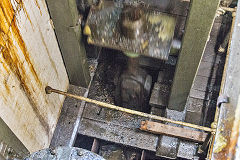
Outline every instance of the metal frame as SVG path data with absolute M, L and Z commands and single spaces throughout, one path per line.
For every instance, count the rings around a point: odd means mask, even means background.
M 239 44 L 240 40 L 240 2 L 239 0 L 236 13 L 233 13 L 233 17 L 235 17 L 233 21 L 232 36 L 229 43 L 229 49 L 226 62 L 225 67 L 224 77 L 222 83 L 221 95 L 225 95 L 229 99 L 229 103 L 224 103 L 220 105 L 220 109 L 217 109 L 216 120 L 218 120 L 217 126 L 217 130 L 213 146 L 210 150 L 209 159 L 238 159 L 239 151 L 239 135 L 240 119 L 239 121 L 240 113 L 240 96 L 239 98 L 240 90 L 240 82 L 239 84 L 240 74 L 239 72 L 240 68 L 240 56 L 239 52 L 240 48 Z
M 153 120 L 157 120 L 165 122 L 167 122 L 184 126 L 192 128 L 214 133 L 215 131 L 215 129 L 210 128 L 193 124 L 188 123 L 180 121 L 177 121 L 163 117 L 158 116 L 141 112 L 125 108 L 110 104 L 102 102 L 84 97 L 76 95 L 62 91 L 55 89 L 52 88 L 48 86 L 45 89 L 47 94 L 55 93 L 63 95 L 74 98 L 79 100 L 84 101 L 98 105 L 102 107 L 119 111 L 134 115 L 135 115 L 152 119 Z

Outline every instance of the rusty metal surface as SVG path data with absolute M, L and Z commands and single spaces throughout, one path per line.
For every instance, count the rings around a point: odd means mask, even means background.
M 239 72 L 240 68 L 239 64 L 240 62 L 240 56 L 239 52 L 240 50 L 239 45 L 240 41 L 239 36 L 240 38 L 240 1 L 238 1 L 238 5 L 236 14 L 235 23 L 233 29 L 231 43 L 227 60 L 225 67 L 226 74 L 224 75 L 225 79 L 223 83 L 223 88 L 221 93 L 229 97 L 229 103 L 223 104 L 221 105 L 219 119 L 217 127 L 217 131 L 214 144 L 213 149 L 212 159 L 239 159 L 239 157 L 236 157 L 239 152 L 239 148 L 236 146 L 239 146 L 239 133 L 240 119 L 239 121 L 240 113 L 240 106 L 239 102 L 240 98 L 239 96 L 240 92 L 240 84 L 239 82 L 240 76 Z
M 170 50 L 175 28 L 175 17 L 151 9 L 144 6 L 139 7 L 143 11 L 144 27 L 145 31 L 136 39 L 126 38 L 121 32 L 120 21 L 121 14 L 124 6 L 122 4 L 109 1 L 103 1 L 100 6 L 93 6 L 90 11 L 85 27 L 89 27 L 90 31 L 88 34 L 88 42 L 95 45 L 121 50 L 127 52 L 139 53 L 139 54 L 153 57 L 165 60 L 167 61 Z

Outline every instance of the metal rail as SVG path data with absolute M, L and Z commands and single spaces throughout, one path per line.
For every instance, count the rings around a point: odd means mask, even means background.
M 215 129 L 210 128 L 193 124 L 187 123 L 185 122 L 172 120 L 167 118 L 154 115 L 141 112 L 125 108 L 110 104 L 102 102 L 84 97 L 72 94 L 66 92 L 51 88 L 52 87 L 47 86 L 45 89 L 46 93 L 48 94 L 55 93 L 63 95 L 74 98 L 80 100 L 95 104 L 103 107 L 124 112 L 131 114 L 140 116 L 153 119 L 156 120 L 167 122 L 180 125 L 205 131 L 210 132 L 211 132 L 215 133 Z

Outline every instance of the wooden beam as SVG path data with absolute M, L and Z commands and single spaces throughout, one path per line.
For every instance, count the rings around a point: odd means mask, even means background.
M 156 134 L 162 134 L 164 135 L 176 137 L 184 139 L 191 141 L 202 143 L 204 142 L 207 136 L 207 133 L 203 132 L 201 132 L 189 129 L 177 127 L 169 125 L 168 125 L 161 123 L 150 121 L 143 121 L 142 120 L 140 129 L 144 131 L 150 132 Z
M 81 23 L 79 23 L 79 17 L 77 8 L 75 0 L 46 0 L 54 26 L 59 45 L 65 65 L 68 75 L 70 83 L 74 85 L 80 86 L 87 87 L 90 81 L 90 76 L 87 62 L 86 57 L 86 53 L 84 45 L 82 41 Z
M 209 36 L 210 30 L 211 30 L 216 11 L 219 4 L 219 0 L 192 0 L 190 6 L 190 11 L 189 16 L 187 21 L 186 30 L 183 41 L 183 45 L 179 57 L 177 67 L 175 73 L 174 80 L 171 91 L 168 107 L 170 109 L 181 111 L 184 109 L 186 101 L 194 79 L 196 73 Z

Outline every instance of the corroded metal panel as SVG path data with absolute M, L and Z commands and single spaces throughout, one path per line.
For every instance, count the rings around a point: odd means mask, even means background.
M 49 144 L 59 116 L 64 97 L 57 95 L 46 96 L 44 89 L 46 85 L 51 85 L 66 90 L 68 86 L 68 79 L 55 36 L 51 23 L 45 1 L 39 0 L 26 1 L 18 0 L 1 0 L 0 3 L 0 116 L 26 147 L 31 152 L 47 147 Z
M 175 26 L 176 22 L 175 17 L 164 13 L 159 12 L 149 7 L 142 5 L 136 7 L 138 14 L 136 12 L 133 17 L 128 17 L 124 18 L 123 15 L 125 11 L 125 5 L 120 4 L 109 1 L 104 1 L 98 6 L 92 6 L 87 21 L 85 28 L 85 34 L 89 35 L 88 39 L 88 43 L 100 46 L 116 49 L 127 52 L 136 53 L 143 55 L 161 59 L 167 60 L 171 47 L 174 34 Z M 126 37 L 125 33 L 126 29 L 122 29 L 125 25 L 132 29 L 128 32 Z M 139 36 L 132 38 L 131 34 L 134 32 L 138 32 Z M 123 19 L 134 19 L 132 23 L 123 21 Z M 138 27 L 142 24 L 142 31 Z M 136 17 L 140 19 L 135 20 Z M 138 12 L 143 12 L 141 14 Z
M 240 84 L 239 82 L 240 76 L 239 72 L 240 68 L 240 50 L 239 45 L 240 41 L 239 36 L 240 38 L 240 1 L 238 1 L 238 5 L 236 14 L 235 21 L 232 32 L 232 37 L 228 55 L 225 66 L 225 71 L 223 77 L 222 85 L 221 94 L 229 97 L 229 103 L 225 103 L 220 106 L 220 110 L 219 119 L 217 127 L 217 131 L 213 148 L 212 159 L 239 159 L 239 143 L 240 113 Z

